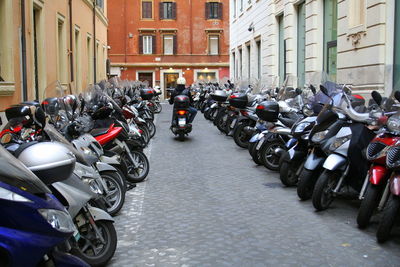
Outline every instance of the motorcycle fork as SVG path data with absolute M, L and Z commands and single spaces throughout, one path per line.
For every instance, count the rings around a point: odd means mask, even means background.
M 341 188 L 345 178 L 347 175 L 348 174 L 350 165 L 348 164 L 345 170 L 340 178 L 338 183 L 334 190 L 333 191 L 334 194 L 340 193 L 339 192 Z
M 137 168 L 138 164 L 138 163 L 134 158 L 127 144 L 125 143 L 127 142 L 121 141 L 123 142 L 119 141 L 121 140 L 115 139 L 116 144 L 126 152 L 131 161 L 131 164 L 132 162 L 134 168 Z
M 92 214 L 91 214 L 89 209 L 85 206 L 83 208 L 85 213 L 84 213 L 86 218 L 89 222 L 95 231 L 96 233 L 96 235 L 100 240 L 102 244 L 106 244 L 104 239 L 101 234 L 100 231 L 95 222 Z
M 390 179 L 388 179 L 387 184 L 386 182 L 385 188 L 380 201 L 378 207 L 378 211 L 382 211 L 385 206 L 386 203 L 389 197 L 390 191 Z

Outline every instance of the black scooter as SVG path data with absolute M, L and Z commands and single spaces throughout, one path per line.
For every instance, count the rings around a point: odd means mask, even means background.
M 189 122 L 188 124 L 189 118 L 189 113 L 190 101 L 188 96 L 184 95 L 179 95 L 174 98 L 173 117 L 172 124 L 170 128 L 173 134 L 178 137 L 180 141 L 184 141 L 185 135 L 188 135 L 192 130 L 192 126 Z

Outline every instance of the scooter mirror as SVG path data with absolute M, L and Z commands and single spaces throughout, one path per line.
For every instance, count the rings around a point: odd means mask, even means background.
M 400 91 L 396 91 L 394 95 L 395 99 L 399 101 L 400 103 Z
M 295 91 L 296 95 L 301 95 L 302 93 L 302 89 L 298 88 L 297 87 Z
M 309 87 L 314 95 L 316 94 L 316 88 L 311 84 Z
M 326 88 L 322 85 L 320 85 L 320 89 L 322 93 L 329 97 L 327 88 Z
M 381 105 L 382 101 L 382 97 L 379 92 L 375 91 L 374 90 L 371 94 L 372 97 L 375 102 L 379 105 Z
M 279 93 L 279 89 L 280 90 L 277 86 L 275 89 L 275 93 Z

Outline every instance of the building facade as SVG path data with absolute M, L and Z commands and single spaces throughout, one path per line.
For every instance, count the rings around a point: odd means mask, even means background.
M 288 0 L 231 0 L 230 24 L 230 46 L 231 76 L 240 79 L 252 77 L 267 81 L 276 80 L 277 85 L 281 84 L 287 75 L 297 77 L 295 86 L 302 86 L 311 81 L 314 73 L 324 71 L 328 73 L 331 79 L 344 84 L 349 84 L 353 86 L 353 91 L 367 95 L 373 90 L 379 90 L 387 95 L 391 93 L 393 89 L 400 89 L 400 46 L 394 44 L 400 39 L 400 2 L 393 0 Z
M 79 92 L 93 82 L 106 78 L 107 42 L 107 29 L 108 25 L 107 12 L 107 0 L 56 0 L 23 0 L 19 1 L 11 0 L 0 0 L 0 112 L 10 105 L 23 101 L 36 99 L 41 100 L 45 97 L 46 88 L 58 80 L 67 92 Z
M 109 41 L 110 49 L 109 54 L 111 62 L 111 74 L 120 76 L 125 79 L 148 81 L 150 86 L 160 85 L 165 97 L 167 93 L 167 88 L 173 88 L 179 75 L 185 77 L 189 85 L 198 79 L 211 80 L 229 76 L 229 0 L 187 0 L 183 1 L 173 0 L 120 0 L 109 2 Z

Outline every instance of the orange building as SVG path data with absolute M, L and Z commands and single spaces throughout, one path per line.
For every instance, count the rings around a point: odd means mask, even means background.
M 109 2 L 108 14 L 109 22 L 108 39 L 110 47 L 109 56 L 111 63 L 111 74 L 121 76 L 122 79 L 141 80 L 147 80 L 151 86 L 160 85 L 165 96 L 166 89 L 175 86 L 176 79 L 180 76 L 185 77 L 188 85 L 199 79 L 219 79 L 229 76 L 229 0 L 115 0 Z

